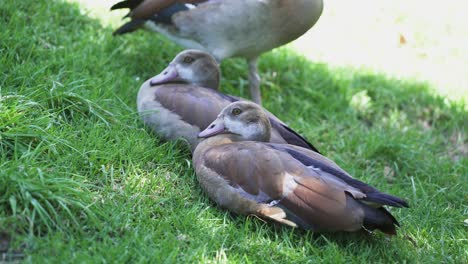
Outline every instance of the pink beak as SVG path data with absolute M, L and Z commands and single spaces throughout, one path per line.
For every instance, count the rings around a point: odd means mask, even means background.
M 161 73 L 151 78 L 150 82 L 150 86 L 155 86 L 161 84 L 167 83 L 177 79 L 178 77 L 178 73 L 176 68 L 174 64 L 170 63 L 168 67 L 164 69 Z
M 212 136 L 225 132 L 225 128 L 223 120 L 219 118 L 218 118 L 210 124 L 207 128 L 198 134 L 198 137 L 203 138 L 211 137 Z

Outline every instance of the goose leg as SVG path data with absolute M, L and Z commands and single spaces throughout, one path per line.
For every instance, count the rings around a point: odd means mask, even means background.
M 249 69 L 249 88 L 252 100 L 256 103 L 260 105 L 261 105 L 261 97 L 260 90 L 259 85 L 260 87 L 260 78 L 258 74 L 257 63 L 257 61 L 258 57 L 248 58 L 247 61 Z

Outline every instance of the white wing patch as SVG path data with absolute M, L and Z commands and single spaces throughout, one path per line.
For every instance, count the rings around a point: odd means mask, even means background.
M 282 201 L 280 200 L 272 200 L 269 204 L 268 202 L 268 206 L 271 207 L 275 206 L 276 205 Z
M 312 166 L 308 166 L 306 167 L 315 171 L 320 174 L 321 170 L 322 169 Z
M 283 197 L 285 197 L 287 196 L 294 191 L 298 184 L 296 182 L 293 175 L 286 173 L 285 176 L 283 183 Z

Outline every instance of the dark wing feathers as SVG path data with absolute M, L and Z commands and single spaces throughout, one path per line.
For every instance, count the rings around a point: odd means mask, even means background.
M 276 121 L 274 119 L 270 118 L 270 122 L 273 128 L 277 130 L 281 136 L 283 138 L 290 144 L 298 146 L 309 149 L 318 153 L 320 153 L 313 145 L 300 135 L 286 125 Z
M 172 5 L 171 5 L 166 8 L 161 9 L 158 13 L 154 15 L 150 18 L 153 22 L 158 23 L 168 24 L 172 24 L 172 16 L 176 13 L 183 11 L 189 10 L 189 8 L 184 4 L 180 3 L 176 3 Z
M 132 19 L 132 20 L 126 23 L 120 27 L 111 34 L 115 35 L 119 35 L 132 32 L 140 28 L 146 21 L 147 20 L 137 19 Z
M 109 9 L 112 10 L 127 8 L 132 9 L 133 9 L 143 2 L 143 0 L 125 0 L 127 1 L 122 1 L 115 4 Z
M 159 22 L 170 23 L 172 15 L 180 11 L 188 10 L 187 4 L 189 3 L 195 6 L 206 1 L 206 0 L 142 0 L 127 0 L 114 4 L 111 8 L 111 10 L 121 9 L 126 8 L 130 9 L 128 16 L 134 19 L 146 19 L 144 20 L 155 18 L 160 16 L 165 18 L 155 19 L 155 22 Z
M 409 206 L 408 202 L 400 198 L 384 193 L 381 192 L 377 190 L 374 192 L 366 193 L 366 197 L 367 196 L 365 200 L 372 202 L 379 203 L 377 204 L 387 205 L 395 207 L 400 207 L 398 208 L 404 207 L 408 208 Z
M 384 205 L 399 207 L 408 207 L 408 203 L 400 198 L 380 192 L 375 188 L 353 178 L 332 161 L 321 155 L 305 149 L 294 146 L 272 144 L 268 144 L 278 150 L 288 154 L 293 158 L 308 167 L 318 168 L 323 171 L 334 176 L 343 181 L 350 186 L 360 190 L 367 195 L 362 200 Z M 392 235 L 396 234 L 396 230 L 395 226 L 399 226 L 398 221 L 385 208 L 381 207 L 376 208 L 365 203 L 361 203 L 354 199 L 350 193 L 346 193 L 346 202 L 343 204 L 343 197 L 332 188 L 328 188 L 323 193 L 323 198 L 327 198 L 330 202 L 326 203 L 327 200 L 323 200 L 320 204 L 327 204 L 327 206 L 340 205 L 346 204 L 348 211 L 347 219 L 342 222 L 338 220 L 333 220 L 331 227 L 339 226 L 344 227 L 348 225 L 351 231 L 357 220 L 363 217 L 363 221 L 362 225 L 369 230 L 378 229 L 385 233 Z M 309 191 L 303 194 L 302 200 L 310 199 L 311 190 L 318 195 L 317 189 L 312 186 L 320 186 L 320 184 L 307 182 L 314 178 L 307 177 L 305 179 L 297 177 L 296 182 Z M 312 216 L 315 224 L 327 213 L 315 215 L 315 211 L 321 209 L 316 207 L 305 214 L 303 211 L 295 212 L 295 216 L 310 223 L 307 219 Z M 301 188 L 297 188 L 298 190 L 293 193 L 299 199 L 301 195 Z M 333 215 L 329 214 L 326 218 L 330 221 L 330 219 L 336 219 L 338 215 Z M 326 210 L 332 213 L 340 212 L 340 208 Z M 328 223 L 325 218 L 322 226 L 326 227 Z M 359 216 L 362 211 L 363 216 Z M 331 202 L 335 200 L 335 203 Z
M 409 207 L 408 203 L 404 200 L 400 198 L 387 194 L 381 192 L 375 188 L 352 177 L 339 167 L 332 161 L 316 153 L 292 146 L 273 144 L 268 144 L 272 147 L 278 150 L 286 152 L 306 166 L 310 167 L 318 168 L 339 178 L 351 186 L 364 192 L 367 196 L 364 200 L 390 206 L 399 207 Z
M 113 35 L 119 35 L 132 32 L 142 27 L 147 20 L 150 19 L 157 23 L 164 23 L 168 24 L 173 23 L 171 19 L 172 15 L 180 11 L 189 9 L 183 4 L 178 2 L 170 3 L 175 1 L 147 0 L 127 0 L 118 3 L 112 6 L 111 10 L 126 8 L 130 8 L 130 12 L 124 17 L 129 17 L 132 19 L 123 25 L 113 32 Z

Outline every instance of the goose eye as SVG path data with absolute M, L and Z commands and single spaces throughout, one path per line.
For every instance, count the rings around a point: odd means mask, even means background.
M 232 114 L 236 116 L 240 114 L 241 114 L 242 110 L 241 112 L 241 109 L 237 108 L 235 108 L 232 110 Z
M 193 57 L 187 56 L 185 58 L 184 56 L 183 62 L 187 64 L 188 64 L 192 63 L 195 59 Z

